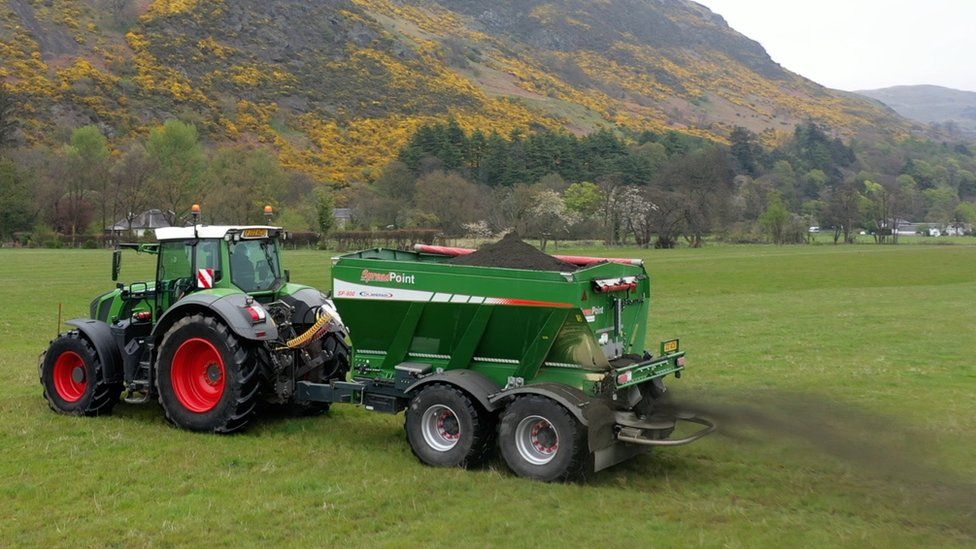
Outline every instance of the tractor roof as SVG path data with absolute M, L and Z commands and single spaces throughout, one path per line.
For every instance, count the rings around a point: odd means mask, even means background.
M 252 229 L 275 231 L 281 231 L 280 227 L 254 225 L 240 226 L 222 226 L 196 225 L 196 237 L 208 239 L 217 238 L 223 238 L 227 233 L 232 231 L 237 232 Z M 159 241 L 182 240 L 194 238 L 194 226 L 186 227 L 173 227 L 159 228 L 155 230 L 156 237 Z

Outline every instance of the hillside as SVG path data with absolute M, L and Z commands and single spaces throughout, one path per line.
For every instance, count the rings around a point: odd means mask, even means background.
M 24 141 L 54 141 L 75 126 L 95 122 L 111 135 L 139 134 L 165 118 L 178 117 L 195 123 L 210 139 L 273 143 L 285 164 L 337 182 L 352 179 L 363 169 L 384 164 L 420 124 L 453 115 L 464 127 L 507 132 L 539 124 L 584 134 L 601 127 L 661 130 L 670 128 L 723 140 L 735 125 L 749 127 L 771 143 L 805 119 L 814 119 L 845 135 L 866 131 L 903 132 L 908 126 L 891 111 L 875 103 L 827 89 L 781 68 L 757 43 L 731 29 L 721 17 L 693 2 L 678 0 L 557 1 L 471 0 L 325 0 L 314 2 L 291 0 L 0 0 L 0 74 L 21 100 Z
M 960 131 L 971 136 L 976 136 L 976 92 L 964 91 L 937 86 L 901 86 L 856 92 L 879 101 L 893 109 L 904 117 L 926 124 L 943 124 L 947 122 L 955 123 Z

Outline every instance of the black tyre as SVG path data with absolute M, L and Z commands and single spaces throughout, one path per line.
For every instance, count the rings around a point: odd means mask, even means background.
M 443 384 L 432 384 L 422 389 L 412 400 L 406 412 L 405 429 L 413 453 L 425 464 L 441 467 L 476 467 L 488 460 L 491 455 L 494 430 L 493 417 L 465 393 L 451 385 Z
M 515 398 L 502 413 L 499 430 L 499 446 L 501 454 L 509 468 L 517 475 L 547 482 L 577 478 L 584 475 L 588 456 L 587 437 L 585 428 L 566 408 L 551 399 L 536 395 Z
M 161 343 L 157 363 L 157 387 L 160 401 L 166 413 L 167 419 L 177 426 L 195 431 L 230 433 L 244 429 L 254 414 L 259 394 L 259 379 L 256 354 L 243 343 L 222 323 L 212 317 L 196 314 L 179 320 L 166 333 Z
M 60 336 L 52 342 L 43 358 L 40 369 L 40 380 L 44 390 L 44 395 L 51 409 L 62 414 L 96 416 L 110 414 L 122 391 L 122 384 L 106 382 L 102 361 L 91 344 L 76 331 L 71 331 Z

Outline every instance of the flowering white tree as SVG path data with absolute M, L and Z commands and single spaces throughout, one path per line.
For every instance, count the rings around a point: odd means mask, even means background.
M 560 236 L 568 235 L 570 229 L 580 221 L 580 215 L 576 212 L 568 209 L 562 196 L 557 191 L 546 189 L 536 193 L 536 203 L 531 210 L 530 230 L 541 240 L 541 250 L 545 250 L 550 238 L 556 239 Z
M 625 229 L 633 234 L 637 244 L 643 247 L 649 247 L 654 236 L 657 236 L 653 246 L 660 248 L 673 248 L 684 217 L 684 201 L 680 194 L 657 189 L 631 186 L 618 189 L 614 204 L 617 216 Z

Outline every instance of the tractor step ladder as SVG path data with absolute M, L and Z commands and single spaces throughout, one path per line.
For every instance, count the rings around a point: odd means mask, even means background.
M 129 404 L 142 404 L 148 402 L 151 398 L 152 394 L 154 369 L 152 362 L 154 344 L 148 343 L 145 348 L 142 355 L 132 381 L 128 388 L 124 401 Z

